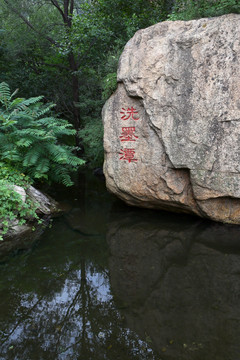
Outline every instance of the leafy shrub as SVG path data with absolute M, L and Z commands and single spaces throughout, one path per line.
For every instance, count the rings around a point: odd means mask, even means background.
M 69 123 L 65 120 L 54 117 L 51 113 L 51 109 L 55 106 L 52 104 L 43 105 L 43 96 L 33 97 L 28 99 L 20 98 L 13 99 L 17 92 L 11 93 L 8 85 L 4 81 L 0 85 L 0 160 L 10 165 L 20 171 L 28 175 L 33 180 L 39 179 L 50 182 L 58 182 L 68 186 L 73 185 L 69 174 L 85 162 L 73 154 L 74 147 L 62 144 L 61 141 L 65 136 L 71 136 L 75 135 L 75 131 Z
M 117 73 L 115 72 L 113 73 L 109 73 L 103 80 L 103 87 L 102 98 L 106 101 L 117 88 Z
M 106 101 L 117 88 L 117 69 L 120 56 L 123 50 L 123 46 L 120 46 L 115 48 L 112 52 L 107 55 L 104 63 L 104 67 L 102 70 L 102 77 L 103 75 L 102 82 L 102 99 Z
M 36 204 L 33 204 L 29 198 L 27 197 L 25 202 L 23 202 L 21 195 L 14 190 L 14 185 L 20 186 L 26 189 L 30 186 L 31 182 L 30 178 L 21 173 L 0 161 L 0 221 L 2 228 L 0 236 L 0 240 L 3 240 L 3 235 L 7 233 L 11 222 L 17 219 L 18 221 L 18 225 L 22 225 L 26 222 L 26 218 L 36 219 L 40 221 L 36 213 Z
M 240 13 L 240 5 L 239 0 L 200 0 L 196 1 L 192 0 L 176 0 L 172 13 L 168 17 L 169 20 L 188 20 L 206 17 L 212 17 L 230 13 Z
M 91 167 L 96 167 L 100 166 L 101 167 L 103 163 L 103 127 L 102 123 L 100 119 L 93 119 L 91 122 L 87 123 L 85 127 L 81 130 L 79 132 L 80 137 L 82 137 L 83 144 L 85 149 L 85 155 L 89 162 L 90 160 Z

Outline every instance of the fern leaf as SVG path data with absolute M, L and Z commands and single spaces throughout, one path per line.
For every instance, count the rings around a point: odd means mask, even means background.
M 54 107 L 57 105 L 55 104 L 50 104 L 49 106 L 42 110 L 36 113 L 36 118 L 40 118 L 41 117 L 47 113 Z
M 71 146 L 67 146 L 61 143 L 61 139 L 67 136 L 76 134 L 76 132 L 68 121 L 54 117 L 48 114 L 54 106 L 54 104 L 46 105 L 42 103 L 43 96 L 33 97 L 28 99 L 22 98 L 13 99 L 17 92 L 16 90 L 11 96 L 8 84 L 4 83 L 0 83 L 0 160 L 7 162 L 29 175 L 32 179 L 41 178 L 62 183 L 69 187 L 72 183 L 69 173 L 85 162 L 81 159 L 79 159 L 71 152 L 75 149 Z
M 6 151 L 1 154 L 1 158 L 2 160 L 6 160 L 10 162 L 16 162 L 21 161 L 21 155 L 15 150 L 9 150 L 7 151 Z
M 37 162 L 41 154 L 41 153 L 37 147 L 36 146 L 33 148 L 25 154 L 23 162 L 23 166 L 27 168 L 29 166 L 35 165 Z
M 30 129 L 23 129 L 18 131 L 18 134 L 21 136 L 27 136 L 25 137 L 29 136 L 36 139 L 40 140 L 45 138 L 46 132 L 46 131 L 38 129 L 28 128 Z
M 73 184 L 73 183 L 67 169 L 63 167 L 60 165 L 56 165 L 51 168 L 51 178 L 54 179 L 55 182 L 62 183 L 66 186 L 72 186 Z
M 50 156 L 56 164 L 57 163 L 67 163 L 67 156 L 66 152 L 62 146 L 54 144 L 48 144 L 46 147 L 46 148 L 48 151 Z
M 9 100 L 10 100 L 18 93 L 19 89 L 16 89 L 11 95 Z
M 44 97 L 45 96 L 40 96 L 36 97 L 32 97 L 28 99 L 23 100 L 21 104 L 19 104 L 20 108 L 22 106 L 29 107 L 29 106 L 37 103 L 41 101 Z
M 10 89 L 9 85 L 6 83 L 5 82 L 1 82 L 0 85 L 0 100 L 3 104 L 4 103 L 9 101 L 11 96 Z
M 47 173 L 49 171 L 50 163 L 48 159 L 44 158 L 39 162 L 39 163 L 36 168 L 36 171 L 39 173 Z
M 33 140 L 29 138 L 21 138 L 20 140 L 16 142 L 16 145 L 22 147 L 29 147 L 33 142 Z
M 71 165 L 73 167 L 77 167 L 86 163 L 85 162 L 83 159 L 77 158 L 78 157 L 71 155 L 73 156 L 69 155 L 68 157 L 68 161 L 69 165 Z
M 15 99 L 9 103 L 9 109 L 13 109 L 23 102 L 25 100 L 22 98 L 17 98 Z

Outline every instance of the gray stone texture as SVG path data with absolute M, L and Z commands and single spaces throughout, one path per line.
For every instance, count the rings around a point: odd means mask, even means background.
M 25 190 L 24 188 L 16 185 L 12 185 L 13 190 L 21 196 L 23 203 L 25 203 L 27 199 L 31 201 L 36 207 L 36 212 L 40 218 L 44 218 L 56 216 L 63 210 L 58 202 L 57 202 L 49 196 L 43 193 L 32 186 Z M 37 225 L 36 218 L 29 217 L 25 219 L 28 223 L 21 225 L 19 224 L 19 220 L 17 217 L 15 220 L 9 221 L 9 228 L 8 232 L 4 236 L 4 241 L 0 245 L 0 257 L 9 250 L 13 249 L 18 248 L 19 244 L 26 241 L 28 244 L 28 238 L 37 238 L 33 234 L 32 230 L 33 224 L 35 229 L 35 227 L 42 228 Z M 0 235 L 4 225 L 0 222 Z M 37 234 L 43 233 L 41 232 L 43 231 L 38 229 Z
M 137 32 L 126 45 L 120 59 L 118 71 L 118 88 L 106 103 L 103 109 L 105 158 L 104 169 L 108 189 L 126 202 L 131 205 L 197 214 L 217 221 L 240 224 L 240 56 L 240 15 L 232 14 L 219 17 L 188 21 L 163 22 Z M 126 127 L 135 129 L 129 137 L 132 141 L 123 141 Z M 135 109 L 135 113 L 131 114 L 130 108 Z

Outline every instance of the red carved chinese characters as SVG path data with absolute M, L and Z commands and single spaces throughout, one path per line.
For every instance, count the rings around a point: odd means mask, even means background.
M 136 128 L 133 126 L 128 126 L 126 127 L 122 127 L 121 129 L 121 133 L 119 137 L 120 141 L 123 142 L 134 142 L 138 140 L 138 136 L 136 134 L 135 136 Z M 120 112 L 121 116 L 121 120 L 130 122 L 130 125 L 132 121 L 136 121 L 139 120 L 138 113 L 138 112 L 133 106 L 126 109 L 122 107 Z M 129 163 L 135 163 L 139 160 L 135 157 L 135 149 L 133 148 L 128 148 L 126 147 L 121 149 L 119 154 L 120 158 L 118 159 L 125 161 Z
M 138 159 L 134 158 L 135 154 L 135 149 L 134 149 L 125 148 L 120 150 L 120 160 L 124 160 L 130 162 L 128 163 L 132 162 L 136 162 L 137 160 Z
M 138 140 L 138 136 L 137 136 L 133 133 L 135 133 L 135 127 L 122 127 L 122 132 L 120 137 L 119 137 L 121 140 L 121 142 L 126 141 L 136 141 L 137 138 Z
M 138 118 L 140 117 L 136 118 L 135 115 L 138 114 L 138 111 L 132 107 L 127 109 L 122 108 L 120 112 L 122 114 L 121 119 L 124 120 L 132 119 L 136 121 L 140 119 Z

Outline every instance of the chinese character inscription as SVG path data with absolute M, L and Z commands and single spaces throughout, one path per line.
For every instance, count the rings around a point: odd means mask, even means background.
M 121 127 L 121 133 L 119 137 L 119 138 L 121 142 L 134 142 L 138 141 L 138 137 L 136 132 L 136 128 L 135 126 L 123 126 L 125 127 Z M 132 105 L 131 107 L 125 108 L 122 107 L 120 112 L 121 120 L 130 122 L 130 124 L 128 125 L 131 125 L 131 122 L 140 120 L 137 109 L 135 109 Z M 135 163 L 139 160 L 135 157 L 135 149 L 131 147 L 132 148 L 123 147 L 125 148 L 121 148 L 120 153 L 119 152 L 120 158 L 118 159 L 125 161 L 129 163 Z

